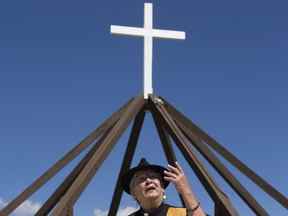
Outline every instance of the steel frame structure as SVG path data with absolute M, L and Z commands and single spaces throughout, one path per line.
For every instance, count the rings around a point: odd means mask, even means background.
M 257 216 L 269 216 L 267 212 L 250 193 L 223 164 L 213 150 L 229 162 L 285 208 L 288 209 L 288 199 L 253 171 L 214 139 L 181 113 L 164 99 L 151 94 L 147 100 L 141 96 L 135 97 L 130 100 L 97 128 L 66 154 L 37 179 L 13 200 L 0 211 L 0 216 L 8 216 L 18 207 L 34 193 L 59 172 L 70 162 L 86 149 L 90 147 L 89 151 L 70 173 L 36 213 L 36 216 L 48 215 L 59 216 L 73 216 L 73 206 L 98 170 L 132 120 L 134 121 L 116 184 L 108 215 L 115 216 L 118 210 L 123 192 L 120 182 L 121 177 L 130 167 L 135 151 L 144 120 L 146 112 L 151 112 L 166 157 L 169 164 L 177 160 L 173 148 L 171 140 L 173 140 L 215 204 L 214 216 L 237 216 L 241 215 L 235 209 L 226 194 L 221 190 L 204 165 L 197 156 L 196 151 L 201 154 L 222 177 Z M 179 196 L 184 206 L 184 203 L 180 195 Z

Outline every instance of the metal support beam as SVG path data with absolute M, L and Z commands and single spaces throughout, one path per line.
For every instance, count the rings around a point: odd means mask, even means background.
M 62 216 L 73 216 L 74 214 L 74 210 L 72 205 L 70 206 L 68 206 L 64 215 Z
M 215 203 L 214 212 L 214 216 L 230 216 L 229 212 L 227 212 L 227 210 L 223 207 L 221 203 Z
M 48 181 L 54 176 L 64 167 L 72 160 L 76 157 L 87 147 L 92 143 L 105 131 L 110 127 L 118 120 L 120 116 L 129 104 L 131 103 L 132 99 L 131 99 L 121 108 L 116 112 L 112 114 L 112 116 L 105 121 L 96 129 L 80 142 L 80 143 L 67 153 L 59 160 L 44 173 L 38 178 L 29 186 L 13 200 L 6 206 L 2 209 L 0 213 L 6 216 L 10 214 L 20 205 L 34 193 Z
M 155 125 L 157 129 L 158 134 L 167 160 L 169 164 L 173 165 L 176 161 L 177 161 L 176 156 L 171 143 L 169 136 L 165 130 L 161 125 L 162 125 L 161 120 L 153 107 L 153 105 L 150 105 L 151 109 L 151 111 Z M 185 206 L 185 203 L 181 195 L 179 193 L 179 198 L 183 207 Z
M 256 215 L 261 216 L 268 216 L 268 214 L 265 210 L 254 198 L 242 185 L 217 157 L 206 145 L 206 143 L 204 143 L 187 127 L 176 117 L 172 115 L 171 116 L 175 118 L 174 119 L 176 123 L 183 132 L 191 143 L 205 158 L 225 180 L 234 190 L 251 209 Z
M 177 161 L 175 153 L 171 144 L 171 141 L 167 133 L 163 127 L 162 126 L 161 119 L 157 115 L 154 110 L 151 111 L 153 118 L 154 122 L 159 136 L 163 149 L 168 162 L 168 163 L 172 165 Z
M 160 117 L 165 125 L 165 127 L 172 138 L 195 173 L 204 187 L 211 197 L 215 203 L 220 202 L 223 206 L 228 213 L 229 211 L 229 216 L 239 216 L 235 209 L 232 205 L 227 197 L 219 188 L 204 166 L 196 156 L 192 149 L 189 146 L 185 137 L 175 123 L 169 114 L 164 108 L 163 110 L 163 105 L 160 100 L 152 99 Z
M 63 212 L 68 203 L 74 204 L 88 184 L 112 149 L 112 148 L 121 135 L 127 127 L 132 118 L 143 108 L 145 101 L 141 95 L 131 102 L 129 106 L 125 111 L 115 126 L 114 126 L 109 134 L 98 149 L 90 160 L 76 179 L 66 193 L 62 198 L 54 210 L 53 210 L 51 215 L 56 216 L 60 216 Z
M 69 188 L 86 165 L 92 157 L 99 147 L 100 145 L 107 136 L 112 128 L 111 126 L 93 146 L 85 156 L 65 179 L 62 183 L 54 192 L 49 198 L 36 213 L 35 216 L 39 216 L 48 215 L 51 210 L 56 206 L 58 202 L 61 198 L 66 192 Z
M 166 103 L 164 103 L 167 110 L 174 116 L 178 118 L 192 131 L 200 138 L 204 141 L 213 149 L 223 157 L 241 172 L 257 185 L 264 191 L 284 207 L 288 210 L 288 198 L 286 197 L 252 170 L 245 164 L 242 162 L 234 155 L 230 152 L 213 138 L 195 124 L 181 113 L 164 99 L 161 99 Z
M 123 189 L 121 185 L 121 178 L 129 169 L 131 165 L 135 151 L 139 138 L 140 133 L 142 128 L 145 116 L 145 111 L 143 110 L 139 112 L 135 118 L 133 126 L 131 131 L 130 136 L 126 150 L 126 151 L 123 158 L 121 168 L 118 177 L 116 185 L 114 191 L 112 200 L 109 211 L 108 216 L 115 216 L 118 210 L 120 202 L 122 197 L 123 191 Z
M 209 147 L 217 152 L 283 206 L 288 209 L 288 199 L 250 169 L 231 153 L 171 105 L 164 100 L 150 95 L 148 101 L 143 99 L 143 96 L 132 99 L 105 121 L 70 151 L 59 160 L 37 179 L 12 201 L 0 211 L 0 216 L 8 216 L 27 199 L 55 175 L 65 166 L 85 149 L 93 143 L 102 135 L 102 136 L 91 148 L 85 156 L 65 179 L 35 215 L 38 216 L 47 215 L 52 211 L 52 216 L 73 216 L 73 206 L 89 183 L 110 152 L 117 141 L 128 126 L 131 120 L 136 115 L 124 157 L 122 163 L 109 211 L 108 216 L 116 216 L 124 189 L 120 187 L 120 178 L 130 167 L 144 120 L 146 107 L 144 103 L 149 102 L 148 108 L 151 112 L 168 162 L 172 164 L 177 160 L 171 144 L 170 135 L 178 147 L 206 190 L 213 200 L 215 204 L 215 216 L 238 216 L 237 212 L 234 208 L 229 199 L 221 190 L 210 175 L 205 167 L 193 151 L 195 147 L 254 212 L 258 216 L 269 216 L 265 210 L 241 184 L 223 164 Z M 184 203 L 180 196 L 183 206 Z

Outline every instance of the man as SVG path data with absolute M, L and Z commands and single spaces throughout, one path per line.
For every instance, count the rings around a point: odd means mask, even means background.
M 150 164 L 143 158 L 137 166 L 129 170 L 122 178 L 122 185 L 124 189 L 128 194 L 132 195 L 141 208 L 137 211 L 129 215 L 132 216 L 205 216 L 199 202 L 194 195 L 190 187 L 187 179 L 181 167 L 176 161 L 174 165 L 168 165 L 167 169 L 161 166 Z M 174 207 L 165 203 L 164 204 L 165 194 L 165 189 L 169 184 L 171 181 L 178 192 L 182 197 L 185 203 L 185 208 Z

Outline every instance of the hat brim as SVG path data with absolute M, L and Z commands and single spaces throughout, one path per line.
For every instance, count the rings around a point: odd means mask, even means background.
M 150 170 L 154 171 L 160 174 L 162 178 L 161 180 L 162 180 L 163 185 L 164 189 L 169 185 L 169 181 L 166 181 L 164 178 L 164 171 L 168 171 L 167 169 L 161 166 L 151 164 L 149 165 L 139 167 L 135 167 L 130 170 L 122 176 L 121 181 L 122 186 L 125 192 L 126 192 L 129 194 L 131 194 L 130 189 L 130 184 L 133 177 L 135 173 L 139 171 Z

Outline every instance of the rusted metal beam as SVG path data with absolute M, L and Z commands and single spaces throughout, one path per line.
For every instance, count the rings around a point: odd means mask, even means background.
M 74 214 L 74 210 L 72 205 L 70 206 L 67 207 L 67 208 L 64 216 L 73 216 Z
M 230 216 L 229 212 L 225 209 L 221 203 L 217 202 L 216 204 L 215 202 L 214 212 L 214 216 Z
M 257 185 L 264 191 L 288 210 L 288 198 L 286 197 L 280 192 L 276 189 L 270 184 L 252 170 L 224 147 L 219 143 L 212 137 L 208 135 L 208 134 L 177 110 L 170 104 L 165 100 L 164 101 L 165 106 L 169 113 L 178 118 L 192 131 L 200 138 L 205 142 L 213 149 L 228 161 L 241 172 Z
M 169 136 L 165 130 L 164 127 L 160 126 L 162 125 L 161 120 L 153 107 L 153 105 L 150 105 L 151 109 L 151 111 L 156 128 L 165 154 L 167 160 L 169 164 L 174 165 L 175 162 L 177 161 L 176 156 L 171 143 Z M 185 206 L 185 203 L 181 195 L 179 194 L 178 193 L 182 206 Z
M 215 203 L 220 202 L 229 214 L 229 216 L 239 216 L 239 215 L 233 206 L 230 202 L 227 196 L 222 192 L 213 179 L 208 173 L 207 169 L 205 167 L 201 162 L 196 156 L 192 149 L 189 147 L 187 139 L 178 127 L 167 111 L 163 107 L 163 103 L 157 99 L 159 98 L 152 98 L 152 99 L 160 117 L 165 125 L 165 127 L 172 138 L 193 170 L 208 193 L 211 197 Z
M 156 128 L 162 145 L 165 155 L 167 159 L 168 163 L 172 165 L 177 161 L 175 153 L 171 144 L 171 141 L 167 133 L 163 127 L 161 125 L 161 119 L 157 115 L 154 109 L 151 111 Z
M 68 203 L 74 204 L 93 177 L 101 165 L 112 149 L 112 148 L 121 135 L 128 126 L 132 118 L 143 108 L 145 101 L 143 96 L 139 96 L 131 102 L 131 103 L 128 107 L 124 112 L 119 120 L 115 126 L 114 126 L 109 134 L 98 149 L 79 175 L 75 180 L 71 186 L 62 198 L 56 207 L 52 212 L 51 215 L 56 216 L 60 216 L 63 212 Z
M 39 216 L 48 215 L 51 210 L 56 206 L 58 202 L 61 198 L 66 192 L 72 184 L 83 169 L 88 162 L 92 157 L 95 152 L 96 152 L 100 145 L 107 136 L 112 128 L 111 126 L 93 146 L 85 156 L 65 179 L 62 183 L 54 192 L 36 213 L 35 216 Z
M 96 129 L 80 142 L 80 143 L 67 153 L 59 160 L 44 173 L 38 178 L 29 186 L 13 200 L 6 206 L 2 209 L 0 213 L 5 216 L 10 214 L 20 205 L 34 193 L 48 181 L 54 176 L 64 167 L 72 160 L 76 157 L 87 147 L 92 143 L 105 131 L 110 127 L 118 120 L 120 116 L 129 104 L 131 103 L 132 99 L 131 99 L 121 108 L 116 112 L 112 114 L 112 116 L 105 121 Z
M 123 158 L 121 168 L 118 177 L 116 185 L 114 191 L 112 200 L 109 211 L 108 216 L 115 216 L 118 210 L 120 202 L 122 197 L 123 191 L 123 189 L 121 185 L 121 178 L 129 169 L 131 165 L 135 151 L 139 138 L 140 133 L 142 128 L 145 116 L 145 111 L 143 110 L 139 112 L 135 118 L 134 123 L 132 128 L 127 146 L 126 151 Z
M 215 169 L 225 180 L 234 190 L 251 209 L 256 215 L 261 216 L 268 216 L 268 213 L 266 211 L 256 200 L 235 177 L 206 145 L 206 143 L 204 143 L 187 127 L 183 124 L 183 122 L 176 117 L 172 115 L 171 115 L 174 120 L 176 123 L 186 136 L 190 142 L 204 157 Z

